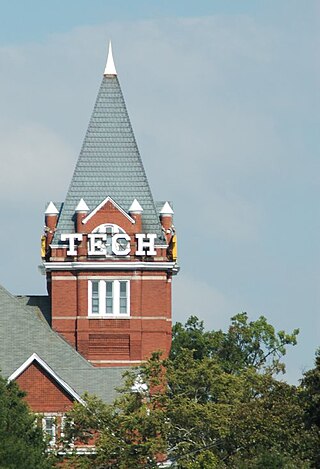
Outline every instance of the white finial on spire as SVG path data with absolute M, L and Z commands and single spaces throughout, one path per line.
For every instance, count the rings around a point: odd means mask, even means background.
M 113 58 L 111 40 L 109 43 L 109 48 L 107 61 L 104 73 L 104 75 L 117 75 L 117 74 Z

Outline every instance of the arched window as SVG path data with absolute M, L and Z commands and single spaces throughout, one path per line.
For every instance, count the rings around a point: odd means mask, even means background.
M 101 250 L 101 254 L 108 257 L 114 255 L 112 248 L 112 237 L 117 234 L 122 234 L 126 236 L 126 238 L 122 237 L 119 237 L 116 242 L 116 245 L 118 253 L 116 254 L 120 255 L 122 250 L 124 255 L 127 255 L 126 251 L 130 244 L 130 242 L 126 233 L 121 227 L 115 224 L 108 223 L 106 224 L 102 224 L 96 227 L 92 232 L 94 234 L 102 234 L 106 235 L 105 240 L 101 240 L 95 241 L 95 248 Z

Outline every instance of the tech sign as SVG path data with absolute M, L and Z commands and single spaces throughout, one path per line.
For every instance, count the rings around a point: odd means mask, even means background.
M 125 233 L 91 233 L 87 235 L 88 239 L 88 256 L 126 256 L 130 254 L 131 248 L 130 243 L 131 239 L 129 235 Z M 156 254 L 155 246 L 156 234 L 134 234 L 137 241 L 137 248 L 135 252 L 135 256 L 155 256 Z M 73 233 L 71 234 L 61 234 L 61 241 L 67 243 L 67 256 L 77 256 L 77 244 L 83 240 L 83 233 Z

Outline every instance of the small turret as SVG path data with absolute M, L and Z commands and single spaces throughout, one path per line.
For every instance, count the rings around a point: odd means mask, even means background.
M 166 239 L 168 234 L 172 235 L 171 231 L 172 229 L 173 215 L 174 213 L 169 203 L 165 202 L 160 212 L 160 220 L 166 236 Z
M 53 202 L 51 201 L 48 206 L 45 212 L 45 242 L 42 243 L 42 257 L 45 257 L 45 253 L 46 253 L 53 238 L 54 234 L 57 224 L 59 212 Z
M 136 224 L 136 230 L 139 234 L 142 230 L 142 215 L 143 209 L 137 200 L 138 199 L 134 199 L 128 211 L 131 217 L 135 220 Z
M 177 260 L 177 246 L 175 230 L 173 223 L 173 215 L 174 213 L 169 203 L 165 202 L 160 212 L 160 219 L 165 237 L 167 242 L 169 246 L 168 251 L 169 258 L 175 261 Z
M 81 234 L 84 230 L 84 226 L 82 222 L 82 221 L 86 216 L 89 210 L 89 209 L 86 203 L 83 198 L 81 198 L 75 210 L 76 216 L 76 232 Z

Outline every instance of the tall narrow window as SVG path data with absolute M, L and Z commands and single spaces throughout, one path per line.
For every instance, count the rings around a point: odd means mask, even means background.
M 43 419 L 43 431 L 48 435 L 49 439 L 49 443 L 50 445 L 54 445 L 55 443 L 55 437 L 56 437 L 55 433 L 56 429 L 55 420 L 56 420 L 54 416 L 45 416 Z
M 105 279 L 97 280 L 93 279 L 88 281 L 88 315 L 96 317 L 129 316 L 130 312 L 130 280 L 111 280 Z
M 107 281 L 106 284 L 106 314 L 113 314 L 113 283 L 115 282 Z
M 119 282 L 120 286 L 120 303 L 119 307 L 120 311 L 119 310 L 120 314 L 127 314 L 127 305 L 128 301 L 127 294 L 127 287 L 128 283 L 125 281 L 121 281 Z
M 92 306 L 91 310 L 93 314 L 99 314 L 99 281 L 93 281 L 91 282 L 92 288 L 92 294 L 91 296 Z

